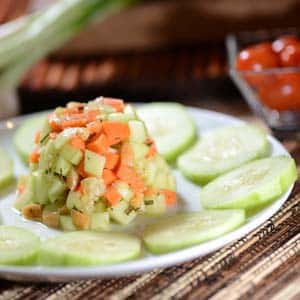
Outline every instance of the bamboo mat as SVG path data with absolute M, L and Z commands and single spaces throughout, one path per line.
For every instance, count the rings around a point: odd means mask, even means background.
M 54 284 L 41 283 L 37 284 L 26 284 L 4 281 L 0 281 L 0 300 L 35 299 L 59 300 L 76 299 L 109 299 L 113 300 L 130 299 L 195 299 L 200 300 L 204 299 L 225 300 L 243 299 L 292 300 L 300 299 L 300 183 L 298 180 L 291 195 L 279 212 L 245 237 L 233 243 L 210 255 L 176 266 L 164 269 L 160 269 L 141 275 L 105 280 L 93 280 Z M 300 153 L 300 144 L 292 139 L 283 143 L 296 160 L 299 171 Z

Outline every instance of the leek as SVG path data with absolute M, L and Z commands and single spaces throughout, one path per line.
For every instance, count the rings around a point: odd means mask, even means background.
M 38 12 L 7 24 L 0 27 L 0 104 L 2 108 L 0 112 L 0 117 L 15 114 L 17 109 L 17 100 L 12 104 L 12 96 L 16 94 L 15 90 L 24 74 L 30 66 L 52 51 L 60 46 L 73 36 L 84 26 L 95 19 L 103 18 L 127 6 L 136 1 L 126 0 L 60 0 L 46 10 Z M 10 94 L 10 103 L 7 103 L 7 98 Z M 7 109 L 10 104 L 12 111 Z M 6 109 L 3 109 L 5 105 Z

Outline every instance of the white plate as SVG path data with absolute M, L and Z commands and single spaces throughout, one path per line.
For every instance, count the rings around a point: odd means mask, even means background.
M 152 269 L 170 266 L 184 262 L 205 255 L 223 247 L 227 244 L 241 238 L 260 225 L 277 212 L 288 197 L 292 188 L 290 188 L 282 197 L 254 216 L 250 218 L 246 224 L 238 229 L 217 239 L 205 243 L 172 253 L 154 256 L 147 253 L 142 257 L 133 261 L 106 266 L 86 267 L 48 267 L 34 266 L 28 267 L 4 266 L 0 267 L 0 277 L 8 279 L 27 281 L 63 281 L 120 276 L 140 273 L 152 270 Z M 26 227 L 30 229 L 39 235 L 43 239 L 59 234 L 59 231 L 50 229 L 41 224 L 23 219 L 17 212 L 12 209 L 12 204 L 15 199 L 15 192 L 11 187 L 10 191 L 0 194 L 0 218 L 4 224 L 16 225 Z M 217 127 L 227 125 L 240 124 L 242 121 L 232 117 L 218 113 L 189 107 L 189 111 L 194 118 L 200 135 L 208 131 Z M 13 156 L 15 163 L 15 173 L 18 175 L 26 173 L 26 169 L 16 154 L 12 142 L 12 137 L 14 132 L 14 128 L 19 125 L 22 121 L 28 117 L 17 118 L 0 124 L 0 144 Z M 184 202 L 179 209 L 189 211 L 201 209 L 199 198 L 200 187 L 193 184 L 184 179 L 178 171 L 174 171 L 177 181 L 178 191 Z M 272 146 L 272 155 L 289 154 L 277 140 L 270 136 L 268 138 Z

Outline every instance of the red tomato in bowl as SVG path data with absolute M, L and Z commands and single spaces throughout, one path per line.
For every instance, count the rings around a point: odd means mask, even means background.
M 273 41 L 272 46 L 272 48 L 274 52 L 279 54 L 286 46 L 290 45 L 294 45 L 298 43 L 300 43 L 299 42 L 296 36 L 292 35 L 285 35 Z
M 260 100 L 268 107 L 279 111 L 294 110 L 300 110 L 300 74 L 294 73 L 283 73 L 276 75 L 276 80 L 269 85 L 264 85 L 259 88 L 258 93 Z
M 300 42 L 297 38 L 296 36 L 288 35 L 289 36 L 284 36 L 276 40 L 272 43 L 272 47 L 273 51 L 277 53 L 279 55 L 280 65 L 283 67 L 300 67 Z
M 286 45 L 282 51 L 280 53 L 280 62 L 281 66 L 286 67 L 300 67 L 300 42 L 299 42 L 295 44 L 290 44 Z
M 272 43 L 262 43 L 257 45 L 251 46 L 241 51 L 238 56 L 236 62 L 236 66 L 237 70 L 244 71 L 250 70 L 255 71 L 259 71 L 271 68 L 275 68 L 279 66 L 279 59 L 277 55 L 273 52 L 272 47 Z

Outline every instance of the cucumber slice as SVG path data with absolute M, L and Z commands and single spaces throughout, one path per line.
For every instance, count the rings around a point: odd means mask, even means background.
M 34 144 L 34 137 L 37 130 L 42 128 L 45 122 L 46 116 L 47 115 L 43 113 L 43 114 L 38 115 L 31 118 L 23 122 L 21 126 L 16 130 L 14 137 L 14 142 L 17 152 L 22 160 L 27 164 L 28 164 L 28 159 L 30 154 L 33 150 L 35 145 Z
M 197 183 L 205 184 L 220 175 L 238 167 L 252 160 L 266 156 L 269 152 L 270 147 L 267 138 L 266 134 L 256 127 L 249 125 L 240 125 L 236 126 L 223 127 L 223 128 L 214 130 L 205 135 L 189 150 L 178 158 L 178 166 L 181 172 L 189 179 Z
M 140 255 L 141 249 L 141 244 L 139 239 L 132 235 L 114 232 L 100 232 L 82 231 L 80 232 L 65 233 L 55 238 L 47 240 L 41 247 L 39 259 L 40 264 L 45 265 L 102 265 L 116 263 L 129 260 L 135 258 Z
M 237 228 L 245 222 L 245 214 L 243 210 L 229 210 L 219 211 L 204 211 L 180 214 L 167 217 L 148 226 L 144 231 L 143 238 L 146 248 L 151 252 L 157 254 L 164 253 L 192 246 L 218 237 Z
M 0 265 L 26 265 L 33 264 L 36 260 L 39 248 L 40 243 L 39 239 L 36 235 L 29 231 L 25 229 L 12 226 L 0 226 Z
M 14 177 L 13 170 L 13 162 L 7 154 L 1 147 L 0 149 L 0 188 L 6 187 L 6 186 L 12 182 Z
M 155 141 L 158 151 L 166 160 L 171 161 L 175 160 L 177 156 L 187 149 L 196 139 L 196 127 L 192 119 L 183 106 L 177 103 L 155 103 L 151 104 L 145 105 L 138 109 L 138 114 L 145 123 L 150 135 Z
M 204 187 L 200 193 L 200 197 L 203 207 L 216 209 L 229 208 L 237 208 L 250 209 L 267 203 L 275 199 L 284 193 L 295 181 L 297 177 L 297 172 L 294 160 L 287 156 L 277 156 L 254 161 L 224 175 L 216 179 Z

